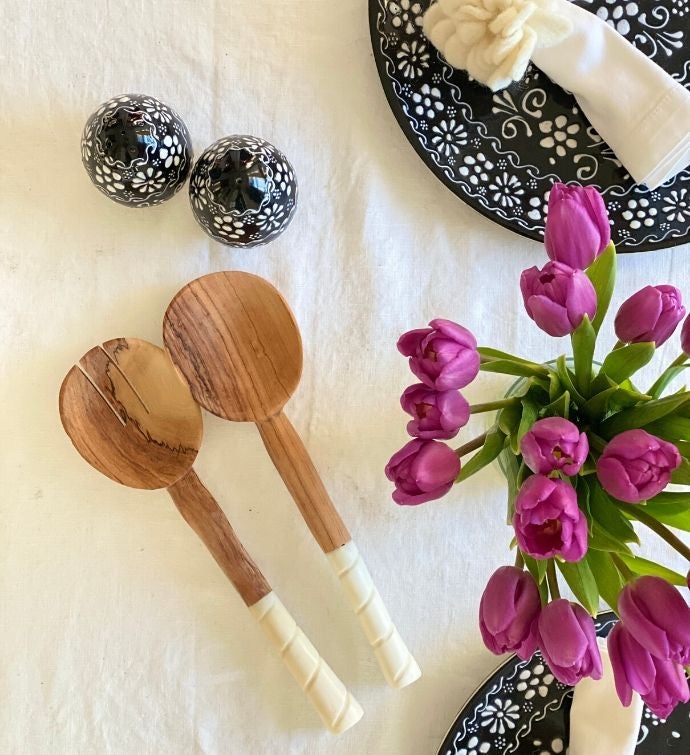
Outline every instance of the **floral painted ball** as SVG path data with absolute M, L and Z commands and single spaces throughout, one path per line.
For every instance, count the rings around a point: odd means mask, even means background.
M 145 207 L 159 204 L 173 196 L 183 185 L 191 169 L 193 157 L 190 135 L 184 123 L 176 112 L 152 96 L 135 94 L 128 94 L 115 97 L 102 104 L 89 118 L 84 129 L 81 145 L 83 163 L 94 185 L 104 194 L 115 201 L 130 207 Z
M 251 247 L 270 242 L 285 230 L 294 216 L 297 198 L 297 186 L 293 168 L 283 153 L 266 141 L 254 136 L 236 135 L 220 139 L 207 148 L 198 159 L 193 169 L 189 187 L 191 205 L 197 221 L 213 239 L 229 246 Z

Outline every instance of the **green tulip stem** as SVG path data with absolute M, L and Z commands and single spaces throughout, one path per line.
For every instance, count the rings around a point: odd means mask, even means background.
M 590 446 L 592 448 L 598 452 L 602 454 L 608 442 L 589 430 L 588 429 L 587 434 Z
M 615 553 L 611 552 L 610 554 L 613 562 L 619 572 L 626 582 L 629 582 L 635 579 L 637 575 L 631 570 L 619 556 Z
M 455 449 L 455 453 L 460 457 L 468 454 L 482 447 L 486 441 L 488 433 L 485 433 L 475 438 L 463 445 Z
M 547 565 L 546 575 L 550 593 L 553 600 L 558 600 L 561 596 L 559 591 L 554 559 L 550 559 Z
M 475 414 L 497 410 L 515 405 L 520 402 L 520 398 L 512 397 L 489 402 L 481 403 L 470 406 L 470 413 Z
M 633 512 L 633 516 L 648 527 L 663 539 L 675 550 L 683 556 L 690 563 L 690 548 L 664 525 L 645 511 L 642 506 L 635 506 Z
M 525 564 L 523 555 L 519 547 L 516 552 L 515 563 L 515 567 L 519 569 L 523 569 Z

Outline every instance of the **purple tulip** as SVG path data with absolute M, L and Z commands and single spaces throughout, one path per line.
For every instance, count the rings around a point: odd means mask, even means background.
M 676 588 L 661 578 L 652 576 L 641 576 L 625 586 L 619 598 L 619 613 L 629 633 L 655 657 L 686 665 L 690 664 L 690 608 Z
M 658 348 L 669 339 L 687 312 L 682 304 L 682 295 L 678 289 L 670 285 L 659 286 L 647 286 L 628 298 L 621 306 L 616 316 L 614 325 L 616 334 L 619 340 L 625 343 L 646 342 L 654 342 Z
M 683 668 L 680 664 L 669 661 L 663 661 L 652 656 L 652 661 L 655 668 L 655 677 L 654 684 L 650 692 L 641 696 L 644 702 L 659 718 L 666 719 L 679 703 L 687 703 L 690 699 L 690 690 Z
M 683 351 L 686 355 L 690 355 L 690 316 L 686 318 L 681 331 L 681 346 Z
M 611 239 L 611 227 L 602 195 L 594 187 L 568 186 L 561 183 L 555 183 L 550 190 L 544 241 L 549 258 L 566 264 L 573 268 L 586 269 L 608 245 Z
M 618 622 L 610 632 L 607 639 L 607 645 L 611 662 L 617 694 L 622 704 L 626 707 L 631 704 L 633 690 L 641 695 L 645 695 L 651 692 L 656 675 L 656 671 L 651 654 L 632 636 L 623 622 Z
M 653 497 L 663 490 L 670 481 L 672 472 L 680 466 L 682 459 L 676 446 L 641 429 L 633 429 L 619 434 L 608 443 L 597 463 L 597 476 L 603 488 L 612 496 L 621 501 L 636 504 Z
M 552 479 L 542 475 L 534 475 L 526 480 L 519 492 L 515 504 L 515 513 L 513 522 L 518 544 L 521 550 L 536 559 L 546 559 L 557 555 L 570 562 L 579 561 L 586 554 L 588 539 L 588 527 L 586 518 L 578 505 L 576 492 L 568 482 L 558 479 Z
M 463 388 L 471 382 L 478 374 L 480 362 L 476 340 L 469 330 L 446 319 L 434 319 L 429 324 L 429 328 L 413 330 L 402 335 L 397 343 L 398 351 L 409 358 L 410 369 L 428 387 L 441 391 Z
M 401 505 L 417 505 L 442 497 L 450 490 L 460 470 L 460 461 L 456 453 L 446 444 L 434 441 L 415 438 L 408 443 L 391 458 L 384 471 L 388 479 L 395 483 L 396 488 L 392 496 L 394 501 Z
M 449 439 L 454 437 L 462 426 L 467 424 L 470 414 L 470 407 L 465 398 L 457 391 L 443 391 L 439 392 L 429 388 L 423 384 L 417 384 L 407 388 L 402 395 L 401 400 L 402 409 L 414 418 L 407 424 L 407 430 L 410 435 L 424 439 Z
M 539 647 L 554 676 L 564 684 L 573 686 L 587 676 L 597 680 L 602 678 L 602 663 L 593 620 L 581 605 L 562 599 L 558 599 L 543 607 L 538 620 Z
M 493 573 L 486 586 L 480 602 L 479 615 L 480 630 L 486 647 L 494 654 L 498 655 L 508 652 L 516 652 L 521 659 L 528 660 L 537 649 L 537 621 L 541 608 L 541 601 L 536 583 L 529 573 L 512 566 L 503 566 Z
M 568 335 L 574 332 L 580 324 L 585 314 L 593 319 L 597 306 L 597 297 L 593 284 L 582 270 L 574 269 L 561 262 L 551 261 L 540 271 L 536 266 L 522 272 L 520 284 L 526 310 L 531 319 L 543 330 L 550 335 L 556 337 Z
M 581 433 L 575 424 L 561 417 L 548 417 L 535 422 L 532 427 L 523 437 L 520 443 L 520 447 L 524 462 L 534 473 L 547 474 L 558 469 L 568 476 L 577 475 L 589 453 L 589 443 L 585 433 Z

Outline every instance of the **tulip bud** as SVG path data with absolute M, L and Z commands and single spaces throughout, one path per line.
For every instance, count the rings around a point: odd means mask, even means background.
M 521 659 L 526 660 L 533 655 L 537 646 L 536 624 L 541 608 L 541 602 L 537 586 L 529 573 L 512 566 L 502 566 L 491 576 L 480 601 L 479 617 L 480 629 L 485 645 L 492 653 L 499 655 L 508 652 L 516 652 Z
M 670 285 L 646 286 L 626 300 L 621 306 L 616 316 L 614 324 L 616 334 L 619 340 L 625 343 L 654 342 L 658 348 L 669 339 L 687 312 L 682 304 L 682 295 L 678 289 Z
M 386 467 L 385 472 L 388 479 L 395 483 L 396 488 L 392 496 L 394 501 L 401 505 L 416 505 L 442 497 L 450 490 L 460 470 L 460 461 L 456 453 L 446 444 L 431 440 L 423 440 L 415 438 L 407 444 L 392 457 Z
M 581 433 L 575 424 L 561 417 L 548 417 L 535 422 L 519 443 L 524 462 L 533 472 L 547 475 L 551 472 L 558 470 L 569 476 L 577 475 L 589 453 L 589 443 L 585 433 Z
M 422 384 L 417 384 L 406 389 L 401 398 L 402 409 L 414 418 L 407 425 L 408 434 L 423 439 L 449 439 L 454 437 L 458 432 L 460 428 L 467 424 L 470 414 L 470 407 L 465 398 L 457 391 L 435 391 Z
M 597 463 L 597 476 L 603 488 L 612 496 L 621 501 L 636 504 L 653 497 L 662 491 L 670 481 L 672 472 L 680 466 L 682 459 L 676 446 L 641 429 L 633 429 L 619 434 L 608 443 Z
M 586 315 L 593 320 L 597 307 L 597 296 L 593 285 L 585 273 L 560 262 L 548 262 L 541 271 L 536 266 L 526 270 L 521 275 L 520 285 L 526 310 L 528 314 L 542 330 L 554 337 L 569 335 L 575 331 Z
M 549 258 L 564 263 L 573 268 L 586 269 L 608 245 L 611 239 L 611 227 L 602 195 L 594 187 L 568 186 L 557 182 L 550 190 L 544 241 Z

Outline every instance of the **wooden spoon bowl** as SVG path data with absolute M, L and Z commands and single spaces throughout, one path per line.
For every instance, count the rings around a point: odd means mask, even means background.
M 62 384 L 59 397 L 59 410 L 64 429 L 83 458 L 106 476 L 126 486 L 142 489 L 167 488 L 184 476 L 192 467 L 202 440 L 203 428 L 201 413 L 186 384 L 182 381 L 165 351 L 145 341 L 121 338 L 108 341 L 88 351 L 68 373 Z

